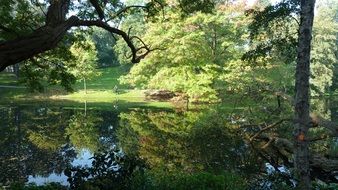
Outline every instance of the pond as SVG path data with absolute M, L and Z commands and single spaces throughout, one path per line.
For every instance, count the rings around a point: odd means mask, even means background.
M 58 182 L 64 185 L 68 185 L 67 178 L 64 174 L 66 168 L 77 166 L 91 166 L 93 153 L 112 149 L 117 146 L 128 156 L 142 158 L 150 168 L 163 168 L 167 171 L 174 171 L 178 170 L 187 172 L 206 171 L 217 174 L 225 171 L 232 171 L 244 176 L 253 176 L 264 173 L 271 167 L 261 157 L 261 153 L 254 150 L 245 139 L 245 130 L 241 130 L 239 125 L 229 125 L 224 121 L 231 121 L 228 114 L 221 114 L 213 109 L 185 111 L 167 108 L 149 107 L 142 105 L 128 105 L 118 102 L 107 104 L 103 107 L 87 103 L 76 104 L 48 102 L 34 102 L 23 104 L 9 103 L 0 105 L 0 183 L 3 185 L 15 182 L 43 184 L 49 182 Z M 323 108 L 335 121 L 338 114 L 335 108 L 331 106 L 330 109 Z M 237 118 L 237 121 L 246 122 L 245 118 Z
M 13 182 L 33 182 L 39 185 L 48 182 L 59 182 L 67 186 L 67 178 L 63 173 L 65 168 L 71 166 L 90 166 L 93 153 L 102 150 L 108 149 L 116 145 L 117 141 L 115 132 L 119 125 L 121 110 L 128 110 L 128 105 L 122 104 L 120 109 L 120 103 L 115 102 L 109 105 L 94 107 L 86 103 L 80 104 L 76 103 L 72 104 L 59 102 L 29 102 L 31 103 L 19 104 L 15 103 L 9 104 L 0 104 L 0 165 L 0 184 L 7 184 Z M 145 106 L 141 104 L 137 107 Z

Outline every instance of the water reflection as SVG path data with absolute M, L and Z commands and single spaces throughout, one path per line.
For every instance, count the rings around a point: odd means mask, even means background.
M 237 126 L 227 124 L 225 118 L 220 114 L 214 111 L 200 112 L 189 112 L 179 113 L 159 111 L 139 110 L 128 113 L 121 113 L 121 126 L 117 131 L 117 137 L 122 148 L 128 155 L 135 155 L 145 160 L 152 168 L 157 167 L 161 167 L 170 170 L 183 170 L 188 172 L 199 171 L 210 171 L 214 172 L 231 171 L 237 171 L 247 175 L 259 170 L 259 161 L 252 150 L 246 144 L 243 137 L 242 130 Z
M 8 105 L 6 106 L 0 106 L 0 118 L 1 122 L 0 127 L 0 183 L 7 184 L 14 182 L 35 182 L 39 183 L 44 180 L 51 181 L 61 181 L 65 182 L 64 169 L 72 165 L 85 165 L 90 163 L 89 159 L 96 150 L 100 149 L 108 148 L 115 144 L 111 126 L 117 126 L 117 113 L 109 111 L 105 111 L 87 110 L 87 114 L 82 109 L 70 109 L 56 106 L 46 105 L 31 105 L 27 106 L 21 105 Z
M 38 183 L 55 181 L 65 183 L 63 172 L 67 167 L 78 165 L 82 166 L 90 164 L 93 153 L 99 150 L 108 150 L 117 143 L 128 156 L 135 156 L 145 160 L 150 167 L 162 167 L 170 170 L 181 169 L 185 171 L 208 171 L 237 170 L 257 170 L 258 165 L 254 155 L 245 144 L 241 135 L 240 130 L 231 126 L 226 126 L 222 117 L 214 112 L 205 113 L 196 111 L 184 112 L 144 109 L 138 109 L 128 110 L 118 113 L 116 109 L 106 110 L 79 109 L 52 105 L 10 105 L 0 107 L 0 130 L 1 164 L 0 183 L 5 184 L 12 182 L 34 182 Z
M 38 175 L 29 175 L 28 178 L 28 182 L 30 183 L 34 183 L 38 185 L 42 185 L 47 183 L 56 182 L 66 186 L 68 185 L 67 178 L 67 176 L 62 173 L 58 173 L 52 172 L 46 176 Z M 78 153 L 76 157 L 70 164 L 72 166 L 77 167 L 75 166 L 86 167 L 91 167 L 93 153 L 86 149 L 83 149 Z
M 226 171 L 235 173 L 249 179 L 258 174 L 266 173 L 267 157 L 279 166 L 283 166 L 281 159 L 273 157 L 275 150 L 264 149 L 265 152 L 258 152 L 248 142 L 248 138 L 258 131 L 245 128 L 237 122 L 232 124 L 228 114 L 217 110 L 180 111 L 146 108 L 126 109 L 120 110 L 112 107 L 91 109 L 90 105 L 74 107 L 46 104 L 33 104 L 31 105 L 0 105 L 0 184 L 8 184 L 14 182 L 33 182 L 40 184 L 47 182 L 59 182 L 65 185 L 67 179 L 63 172 L 71 166 L 90 166 L 93 154 L 100 150 L 110 150 L 115 146 L 122 148 L 123 152 L 128 156 L 142 159 L 149 168 L 154 169 L 158 168 L 168 172 L 179 171 L 187 173 L 202 172 L 206 171 L 216 174 Z M 317 100 L 312 102 L 312 109 L 323 117 L 335 121 L 338 113 L 334 101 L 330 102 Z M 330 140 L 317 143 L 313 150 L 319 152 L 331 152 L 331 155 L 337 155 L 337 144 L 335 140 Z M 286 137 L 291 135 L 289 126 L 270 131 Z M 252 118 L 261 118 L 262 111 L 250 111 L 258 116 L 245 116 Z M 239 116 L 238 120 L 251 124 L 249 119 L 242 120 Z M 314 129 L 313 133 L 320 134 L 320 130 Z M 266 121 L 267 115 L 263 116 L 261 121 Z M 262 143 L 258 142 L 256 147 L 262 147 Z M 269 115 L 269 117 L 280 117 L 280 115 Z M 260 123 L 256 119 L 254 123 Z

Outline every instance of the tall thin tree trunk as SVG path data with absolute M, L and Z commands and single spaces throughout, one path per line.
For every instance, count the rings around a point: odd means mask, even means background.
M 87 100 L 85 100 L 85 117 L 87 114 Z
M 309 156 L 309 147 L 307 139 L 308 131 L 309 127 L 311 126 L 309 113 L 310 101 L 309 97 L 310 95 L 309 83 L 310 71 L 310 55 L 312 34 L 312 30 L 314 14 L 314 10 L 315 0 L 301 0 L 301 19 L 299 32 L 297 56 L 296 78 L 295 91 L 296 96 L 295 99 L 295 120 L 296 122 L 294 130 L 294 143 L 295 151 L 294 156 L 295 166 L 296 172 L 299 178 L 299 189 L 306 190 L 310 189 L 310 179 Z
M 18 63 L 14 65 L 13 64 L 14 73 L 16 77 L 17 81 L 19 78 L 19 63 Z
M 87 94 L 86 81 L 85 77 L 84 79 L 83 77 L 84 87 L 85 94 Z

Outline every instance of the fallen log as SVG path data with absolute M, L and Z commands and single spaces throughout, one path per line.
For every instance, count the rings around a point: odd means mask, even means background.
M 284 121 L 281 120 L 268 126 L 263 128 L 248 139 L 249 143 L 253 145 L 257 143 L 261 146 L 256 146 L 255 151 L 262 151 L 266 154 L 267 152 L 270 153 L 270 157 L 277 157 L 281 159 L 284 163 L 282 164 L 284 165 L 292 167 L 294 163 L 293 162 L 294 147 L 292 141 L 286 138 L 283 138 L 269 134 L 267 133 L 269 129 L 276 127 Z M 332 183 L 338 183 L 338 178 L 335 177 L 338 176 L 338 158 L 334 157 L 330 157 L 330 158 L 315 152 L 311 152 L 309 160 L 310 161 L 311 177 L 313 179 L 319 179 L 325 182 Z M 333 130 L 333 126 L 337 126 L 330 122 L 329 123 Z M 263 143 L 265 144 L 262 147 L 261 144 Z M 271 163 L 269 164 L 275 165 L 275 163 Z M 272 159 L 266 159 L 268 161 Z M 303 139 L 306 140 L 311 140 L 309 139 Z

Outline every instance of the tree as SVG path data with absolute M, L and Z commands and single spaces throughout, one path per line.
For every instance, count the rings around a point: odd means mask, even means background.
M 175 12 L 175 9 L 169 9 L 166 13 L 166 20 L 158 20 L 155 22 L 145 24 L 145 31 L 143 32 L 142 39 L 152 45 L 154 49 L 159 51 L 153 52 L 139 63 L 131 68 L 130 73 L 120 79 L 122 83 L 126 83 L 138 88 L 155 89 L 164 89 L 187 94 L 193 101 L 213 101 L 218 100 L 218 91 L 224 88 L 224 82 L 219 77 L 226 72 L 225 68 L 232 62 L 240 59 L 241 53 L 245 42 L 242 38 L 244 31 L 245 24 L 237 25 L 234 23 L 243 22 L 243 12 L 237 10 L 243 8 L 241 5 L 230 5 L 216 7 L 213 13 L 204 13 L 200 12 L 182 17 L 180 13 Z
M 65 43 L 50 51 L 41 54 L 35 57 L 28 60 L 23 61 L 20 65 L 21 69 L 20 70 L 21 77 L 19 81 L 24 84 L 32 91 L 37 91 L 42 92 L 46 90 L 48 86 L 57 85 L 61 86 L 68 91 L 73 91 L 72 86 L 76 80 L 73 74 L 69 73 L 68 69 L 71 65 L 71 63 L 75 61 L 74 57 L 70 51 L 70 44 Z
M 102 29 L 98 28 L 94 28 L 93 31 L 93 35 L 92 33 L 91 38 L 93 41 L 97 50 L 98 63 L 97 61 L 98 68 L 99 67 L 101 67 L 118 66 L 119 64 L 116 53 L 113 48 L 114 47 L 116 43 L 113 35 L 110 33 Z
M 83 81 L 85 94 L 86 92 L 87 94 L 86 81 L 86 80 L 92 78 L 101 74 L 101 73 L 97 72 L 96 70 L 97 54 L 94 43 L 88 40 L 82 43 L 75 43 L 70 49 L 70 50 L 75 58 L 75 66 L 71 67 L 70 70 L 72 74 L 79 79 Z
M 10 22 L 1 25 L 1 39 L 3 40 L 0 44 L 0 71 L 3 71 L 7 66 L 15 64 L 33 57 L 43 52 L 54 49 L 72 27 L 87 27 L 96 26 L 104 29 L 114 34 L 121 36 L 126 42 L 132 53 L 132 62 L 137 63 L 151 51 L 148 46 L 135 47 L 133 41 L 137 38 L 134 36 L 129 36 L 129 34 L 111 25 L 118 23 L 118 20 L 126 13 L 135 8 L 145 9 L 153 13 L 163 5 L 156 1 L 151 1 L 144 5 L 126 6 L 122 3 L 118 1 L 101 1 L 97 0 L 83 1 L 76 3 L 69 0 L 29 1 L 25 0 L 15 1 L 9 0 L 1 7 L 6 10 L 0 14 L 1 19 L 4 18 Z M 16 19 L 17 23 L 11 22 L 11 19 L 19 13 L 25 14 L 23 10 L 29 10 L 33 13 L 32 18 L 24 17 L 31 22 L 21 19 Z M 75 10 L 77 15 L 68 16 L 69 10 Z M 22 33 L 22 28 L 28 28 L 26 33 Z M 19 8 L 16 10 L 12 7 Z M 36 28 L 33 26 L 39 26 Z
M 311 52 L 311 76 L 310 80 L 311 88 L 311 96 L 320 95 L 327 93 L 332 93 L 329 88 L 337 81 L 333 81 L 335 77 L 334 70 L 338 63 L 338 48 L 337 44 L 338 24 L 336 17 L 338 10 L 338 2 L 323 0 L 317 0 L 316 13 L 314 20 L 313 30 L 313 34 Z
M 325 128 L 331 131 L 329 137 L 337 137 L 336 124 L 327 121 L 323 118 L 319 119 L 314 118 L 310 119 L 310 81 L 310 57 L 312 34 L 312 29 L 314 17 L 314 10 L 315 0 L 305 1 L 286 0 L 272 6 L 268 6 L 262 11 L 253 11 L 254 15 L 254 19 L 253 24 L 250 29 L 258 33 L 262 31 L 271 31 L 273 24 L 277 22 L 279 30 L 277 32 L 281 31 L 281 29 L 286 29 L 284 22 L 290 19 L 289 23 L 293 20 L 298 24 L 297 31 L 298 35 L 293 37 L 291 32 L 285 36 L 287 40 L 277 40 L 281 37 L 274 38 L 278 41 L 268 38 L 267 45 L 258 45 L 253 54 L 256 58 L 262 56 L 271 56 L 274 50 L 283 50 L 283 47 L 289 47 L 290 50 L 297 48 L 296 53 L 286 51 L 285 55 L 289 56 L 290 63 L 294 62 L 294 57 L 296 54 L 295 98 L 293 101 L 294 109 L 294 115 L 293 124 L 294 128 L 293 139 L 293 145 L 288 139 L 281 139 L 277 137 L 272 137 L 280 141 L 284 141 L 283 145 L 288 148 L 290 152 L 294 154 L 294 167 L 299 180 L 299 184 L 300 189 L 310 189 L 310 166 L 313 171 L 319 170 L 324 173 L 328 172 L 338 164 L 336 159 L 332 158 L 328 159 L 313 152 L 309 153 L 309 143 L 316 141 L 312 139 L 320 139 L 318 134 L 313 137 L 308 133 L 309 129 L 318 126 Z M 331 61 L 331 49 L 328 57 L 318 59 L 322 51 L 328 51 L 320 46 L 317 46 L 312 49 L 316 54 L 311 61 L 314 63 L 326 64 Z M 318 67 L 313 67 L 313 75 L 319 67 L 325 67 L 325 65 L 315 65 Z M 314 171 L 311 177 L 318 177 Z M 323 30 L 331 34 L 332 30 Z M 326 41 L 323 43 L 331 44 L 334 40 L 328 43 Z M 296 44 L 293 39 L 298 39 Z M 329 163 L 331 166 L 324 166 Z M 296 19 L 300 17 L 300 22 Z M 319 43 L 315 41 L 314 44 Z M 319 34 L 318 38 L 321 39 Z M 323 48 L 319 51 L 317 50 Z
M 296 123 L 294 129 L 295 167 L 300 179 L 299 185 L 300 189 L 310 189 L 310 181 L 309 152 L 308 131 L 311 126 L 311 122 L 309 112 L 309 101 L 310 86 L 309 82 L 310 76 L 310 55 L 311 47 L 312 31 L 314 16 L 315 0 L 302 0 L 300 6 L 301 6 L 300 19 L 300 24 L 298 41 L 297 54 L 297 62 L 295 80 L 295 119 Z
M 131 61 L 136 64 L 153 50 L 147 45 L 142 42 L 140 47 L 134 44 L 141 41 L 137 36 L 132 36 L 128 33 L 118 28 L 118 24 L 123 17 L 134 10 L 140 9 L 145 11 L 148 16 L 152 16 L 162 11 L 165 4 L 165 0 L 151 0 L 146 3 L 139 5 L 132 5 L 126 6 L 122 1 L 90 0 L 76 2 L 68 0 L 49 0 L 37 1 L 21 0 L 19 1 L 9 0 L 1 5 L 1 11 L 0 18 L 5 24 L 0 24 L 0 40 L 0 71 L 3 71 L 6 67 L 31 58 L 49 50 L 54 49 L 72 27 L 79 27 L 83 28 L 96 26 L 121 37 L 126 43 L 131 51 Z M 202 10 L 203 11 L 209 11 L 214 4 L 212 0 L 195 1 L 192 5 L 189 1 L 179 1 L 178 6 L 190 11 Z

